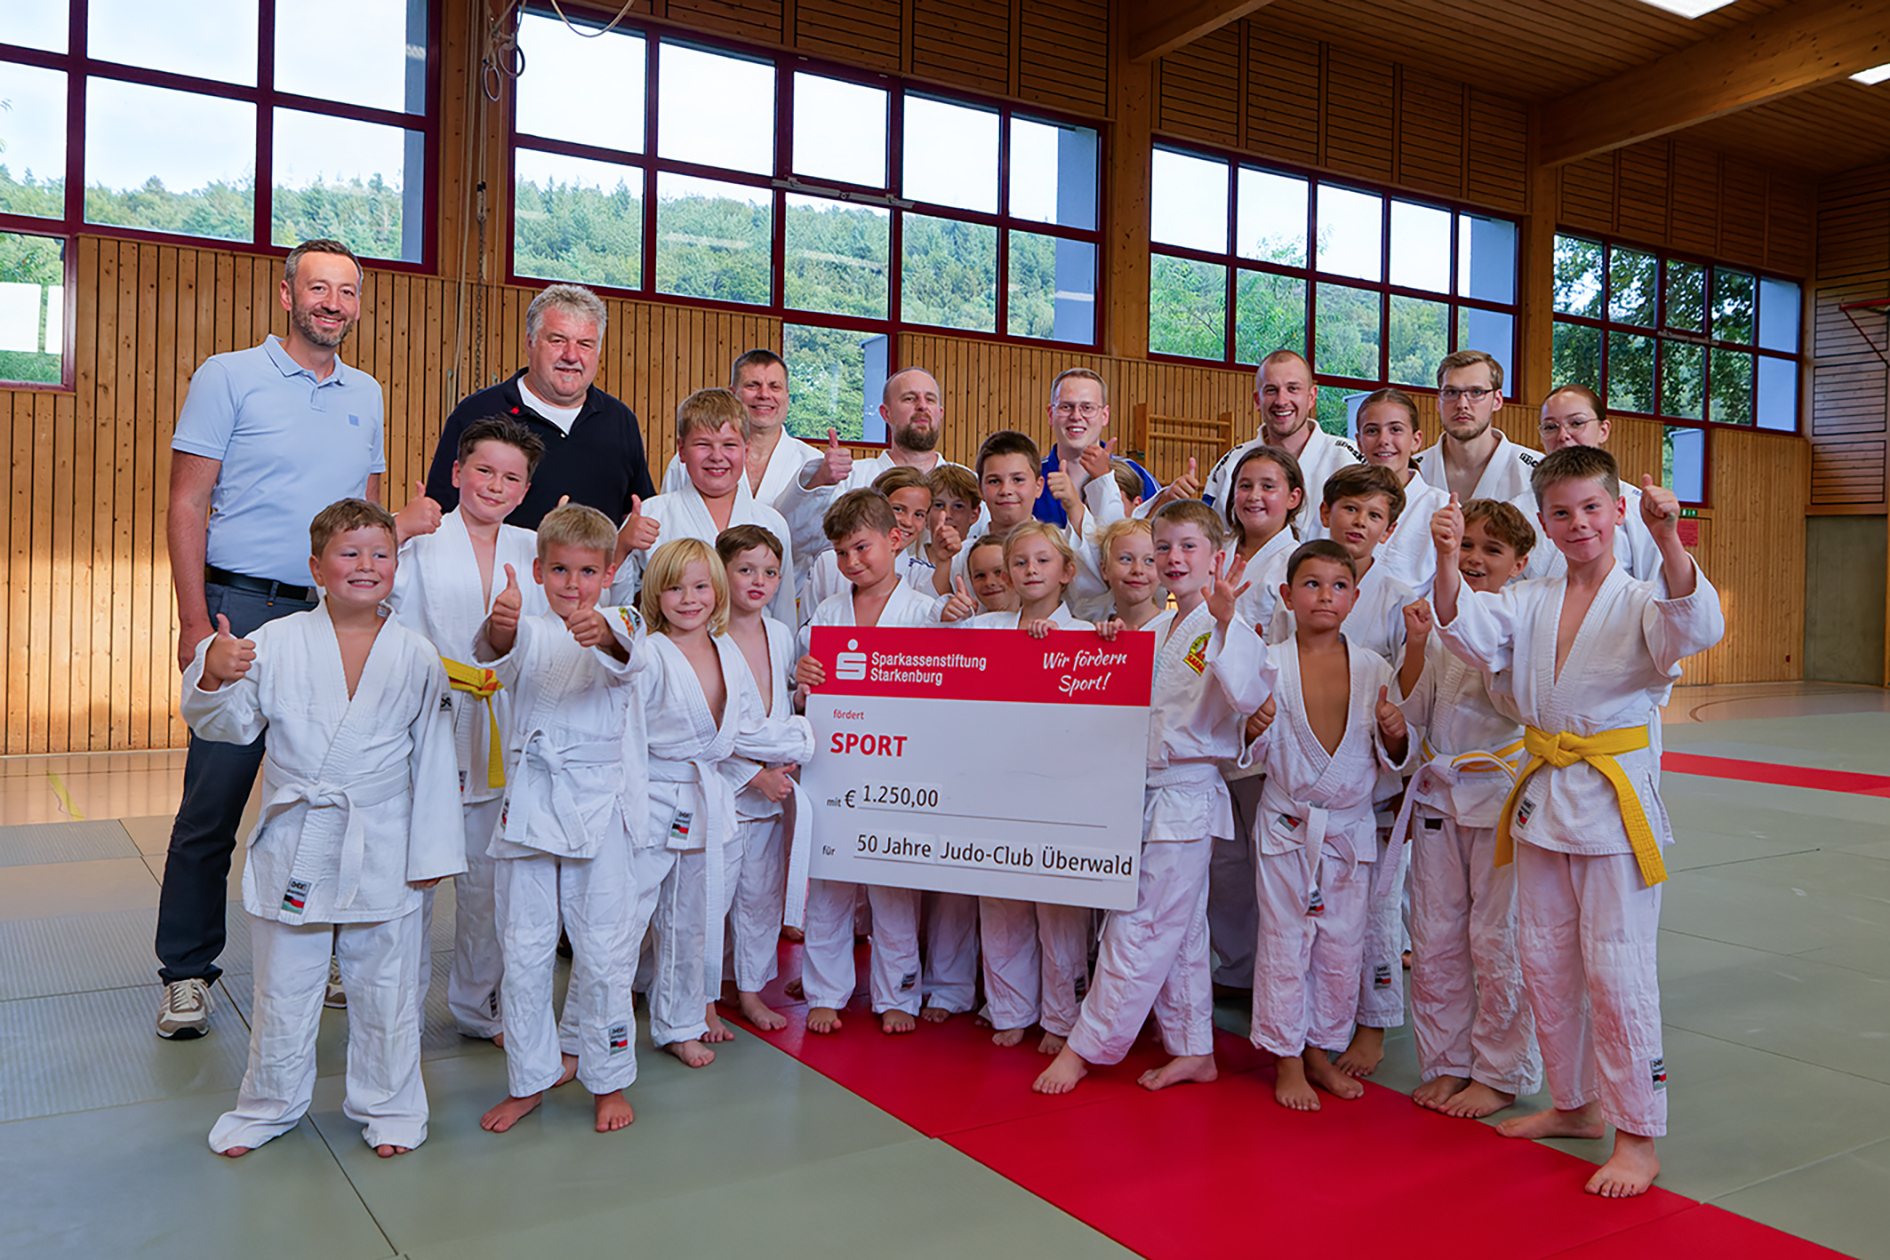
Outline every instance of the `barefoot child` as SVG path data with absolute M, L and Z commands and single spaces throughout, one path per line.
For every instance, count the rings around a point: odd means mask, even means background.
M 1422 763 L 1410 783 L 1391 843 L 1410 845 L 1412 1014 L 1422 1083 L 1411 1095 L 1417 1104 L 1456 1117 L 1481 1119 L 1540 1087 L 1541 1064 L 1516 953 L 1517 916 L 1515 867 L 1494 865 L 1495 828 L 1522 752 L 1522 729 L 1508 696 L 1491 692 L 1491 678 L 1449 652 L 1431 631 L 1431 609 L 1419 600 L 1406 608 L 1406 657 L 1400 677 L 1407 720 L 1422 733 Z M 1498 500 L 1474 500 L 1464 508 L 1466 524 L 1457 561 L 1459 580 L 1472 591 L 1497 592 L 1522 573 L 1536 536 L 1518 508 Z
M 1294 638 L 1270 652 L 1277 716 L 1264 738 L 1265 781 L 1260 800 L 1256 866 L 1260 932 L 1252 998 L 1251 1041 L 1279 1057 L 1276 1099 L 1285 1107 L 1306 1112 L 1320 1109 L 1314 1086 L 1347 1100 L 1361 1096 L 1364 1088 L 1328 1057 L 1347 1045 L 1356 1013 L 1373 879 L 1390 876 L 1382 869 L 1373 806 L 1380 770 L 1399 772 L 1409 758 L 1404 718 L 1386 694 L 1394 676 L 1383 657 L 1348 641 L 1342 630 L 1355 600 L 1356 560 L 1333 539 L 1301 544 L 1289 560 L 1281 600 L 1294 619 Z
M 1396 670 L 1404 657 L 1404 609 L 1416 594 L 1379 561 L 1376 552 L 1403 514 L 1404 492 L 1399 475 L 1383 465 L 1358 464 L 1335 471 L 1325 482 L 1320 518 L 1328 537 L 1348 551 L 1356 569 L 1355 601 L 1342 629 L 1347 642 L 1374 652 Z M 1399 868 L 1386 871 L 1371 883 L 1373 902 L 1367 923 L 1356 1027 L 1353 1040 L 1336 1062 L 1342 1071 L 1368 1077 L 1382 1060 L 1385 1029 L 1401 1026 L 1404 1019 L 1402 896 L 1406 855 L 1402 849 L 1392 853 L 1388 843 L 1402 781 L 1397 775 L 1381 771 L 1376 792 L 1379 857 L 1389 855 Z M 1284 604 L 1276 612 L 1271 642 L 1281 642 L 1291 633 L 1292 613 Z
M 1264 701 L 1270 681 L 1264 644 L 1235 614 L 1240 568 L 1224 573 L 1220 553 L 1225 538 L 1219 514 L 1199 501 L 1179 500 L 1163 506 L 1154 518 L 1157 569 L 1176 604 L 1144 624 L 1156 637 L 1143 834 L 1136 907 L 1107 916 L 1094 977 L 1067 1043 L 1032 1086 L 1038 1093 L 1061 1094 L 1075 1088 L 1091 1064 L 1116 1064 L 1127 1054 L 1153 1010 L 1171 1061 L 1142 1075 L 1138 1083 L 1149 1090 L 1215 1078 L 1206 917 L 1207 878 L 1212 837 L 1232 834 L 1233 821 L 1218 760 L 1240 756 L 1245 717 Z
M 218 1119 L 208 1138 L 211 1149 L 234 1158 L 290 1130 L 308 1109 L 316 1079 L 316 1040 L 332 949 L 350 996 L 345 1115 L 365 1123 L 364 1138 L 383 1158 L 412 1149 L 427 1137 L 428 1109 L 420 1063 L 421 891 L 466 868 L 446 675 L 429 641 L 383 616 L 379 605 L 391 594 L 396 566 L 395 521 L 382 507 L 352 498 L 324 508 L 311 523 L 311 575 L 325 595 L 318 607 L 265 624 L 248 639 L 235 639 L 220 614 L 217 633 L 202 643 L 183 679 L 181 711 L 199 737 L 245 745 L 269 734 L 261 781 L 263 813 L 249 840 L 242 895 L 253 936 L 255 997 L 248 1065 L 235 1108 Z
M 1286 562 L 1298 542 L 1293 527 L 1304 505 L 1303 478 L 1296 458 L 1280 447 L 1262 444 L 1248 446 L 1233 467 L 1225 513 L 1230 530 L 1228 556 L 1240 558 L 1251 577 L 1238 610 L 1246 624 L 1265 629 L 1272 623 Z M 1258 929 L 1253 839 L 1263 767 L 1226 762 L 1221 767 L 1231 798 L 1236 835 L 1216 842 L 1210 868 L 1208 917 L 1214 983 L 1233 990 L 1250 991 Z
M 505 780 L 503 728 L 511 702 L 493 673 L 471 664 L 473 638 L 505 584 L 503 567 L 528 568 L 537 551 L 533 532 L 502 523 L 523 498 L 544 447 L 537 435 L 515 419 L 499 414 L 465 426 L 451 474 L 460 500 L 434 533 L 413 537 L 402 546 L 390 604 L 403 624 L 429 638 L 444 662 L 454 694 L 451 698 L 465 840 L 466 870 L 454 884 L 454 950 L 447 988 L 447 1006 L 462 1036 L 502 1040 L 500 988 L 503 966 L 493 906 L 493 862 L 486 852 L 498 822 Z M 522 591 L 526 614 L 546 612 L 542 590 L 532 583 Z M 430 940 L 432 893 L 426 894 L 422 919 L 422 943 Z M 431 972 L 429 957 L 423 976 L 423 993 Z
M 755 499 L 746 470 L 751 429 L 747 410 L 732 391 L 717 388 L 697 390 L 679 404 L 676 414 L 677 453 L 688 480 L 679 489 L 658 496 L 641 505 L 642 521 L 651 528 L 622 557 L 609 602 L 632 605 L 642 585 L 644 570 L 656 541 L 695 537 L 713 549 L 720 532 L 734 525 L 755 524 L 772 531 L 782 541 L 785 571 L 794 572 L 794 559 L 786 521 L 774 507 Z M 796 590 L 791 582 L 782 584 L 771 605 L 770 614 L 787 625 L 797 622 Z
M 1436 627 L 1446 646 L 1481 670 L 1510 672 L 1509 684 L 1525 728 L 1526 762 L 1500 818 L 1495 861 L 1516 863 L 1520 923 L 1518 949 L 1555 1109 L 1502 1123 L 1505 1136 L 1601 1138 L 1608 1123 L 1618 1129 L 1612 1155 L 1587 1183 L 1587 1192 L 1619 1198 L 1644 1193 L 1659 1170 L 1653 1140 L 1665 1132 L 1667 1104 L 1655 954 L 1664 867 L 1659 849 L 1672 835 L 1658 792 L 1658 756 L 1648 745 L 1647 727 L 1685 657 L 1713 646 L 1725 632 L 1719 597 L 1679 541 L 1677 498 L 1644 477 L 1641 511 L 1661 553 L 1666 592 L 1628 577 L 1614 557 L 1613 536 L 1625 512 L 1614 459 L 1604 450 L 1573 446 L 1544 457 L 1532 476 L 1543 532 L 1567 560 L 1567 577 L 1515 583 L 1499 593 L 1460 593 L 1454 570 L 1440 558 L 1457 555 L 1464 525 L 1454 502 L 1432 520 L 1440 561 L 1435 596 Z
M 735 799 L 740 865 L 730 922 L 737 1007 L 745 1020 L 765 1032 L 785 1028 L 786 1018 L 764 1004 L 759 992 L 778 975 L 778 944 L 783 922 L 788 857 L 782 806 L 790 790 L 783 781 L 795 766 L 768 767 L 773 775 L 757 774 Z M 767 530 L 752 525 L 731 527 L 717 539 L 717 551 L 727 573 L 730 603 L 727 637 L 740 649 L 768 717 L 791 715 L 795 630 L 765 613 L 779 583 L 793 578 L 784 567 L 782 542 Z
M 695 538 L 662 543 L 650 556 L 640 606 L 650 631 L 651 664 L 642 689 L 648 744 L 650 835 L 661 835 L 676 859 L 662 881 L 654 912 L 655 970 L 650 996 L 652 1042 L 692 1067 L 704 1067 L 716 1057 L 707 1045 L 733 1038 L 712 1007 L 723 970 L 723 928 L 740 874 L 736 788 L 750 785 L 778 802 L 790 792 L 786 772 L 762 768 L 770 763 L 796 765 L 812 754 L 812 733 L 806 719 L 784 712 L 769 717 L 738 646 L 725 635 L 729 601 L 726 573 L 713 547 Z
M 994 1029 L 992 1041 L 1001 1048 L 1019 1045 L 1031 1025 L 1041 1023 L 1045 1032 L 1038 1049 L 1050 1055 L 1060 1051 L 1074 1022 L 1083 989 L 1087 985 L 1090 928 L 1094 915 L 1090 908 L 981 896 L 977 900 L 986 1005 L 983 1016 Z M 1016 526 L 1004 536 L 1001 551 L 1018 604 L 1017 610 L 983 613 L 962 624 L 979 629 L 1024 630 L 1042 638 L 1056 629 L 1088 629 L 1087 624 L 1071 616 L 1062 604 L 1064 593 L 1075 576 L 1076 561 L 1062 528 L 1034 518 Z
M 896 519 L 885 495 L 863 488 L 840 495 L 822 522 L 850 588 L 823 601 L 801 632 L 795 678 L 803 706 L 806 690 L 825 683 L 825 666 L 809 654 L 812 626 L 936 626 L 948 601 L 920 592 L 900 580 L 895 564 Z M 855 992 L 854 928 L 855 884 L 814 878 L 809 883 L 803 957 L 803 987 L 809 1007 L 805 1021 L 808 1031 L 823 1035 L 841 1029 L 840 1011 Z M 871 1004 L 885 1034 L 913 1032 L 921 1002 L 917 891 L 871 885 L 867 890 L 873 919 L 870 982 Z M 963 605 L 953 613 L 970 612 L 969 594 L 954 595 Z
M 549 613 L 522 616 L 523 597 L 514 569 L 474 642 L 474 660 L 494 670 L 513 700 L 507 737 L 506 801 L 489 851 L 495 860 L 495 904 L 507 983 L 502 1012 L 509 1096 L 484 1114 L 481 1128 L 503 1133 L 538 1107 L 544 1091 L 576 1077 L 593 1096 L 597 1132 L 616 1131 L 635 1119 L 623 1090 L 635 1080 L 633 985 L 636 959 L 668 856 L 659 836 L 645 836 L 644 716 L 636 682 L 650 660 L 642 620 L 631 608 L 600 612 L 596 599 L 610 584 L 618 530 L 593 508 L 567 503 L 541 519 L 532 574 L 543 590 Z M 574 951 L 566 1014 L 575 1003 L 575 1055 L 562 1054 L 553 1012 L 553 973 L 561 923 Z M 611 621 L 626 625 L 629 647 L 617 641 Z

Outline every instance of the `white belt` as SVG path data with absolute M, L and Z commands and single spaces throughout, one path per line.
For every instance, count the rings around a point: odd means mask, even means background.
M 1272 814 L 1281 813 L 1300 819 L 1305 829 L 1302 845 L 1312 854 L 1311 865 L 1316 868 L 1320 853 L 1329 845 L 1340 859 L 1352 865 L 1373 861 L 1377 854 L 1361 857 L 1349 836 L 1351 825 L 1373 816 L 1372 806 L 1369 801 L 1342 809 L 1334 809 L 1288 798 L 1270 776 L 1261 798 L 1261 806 L 1255 818 L 1253 839 L 1257 852 L 1259 830 Z M 1391 878 L 1384 869 L 1388 866 L 1395 870 L 1396 863 L 1379 863 L 1373 874 L 1372 895 L 1379 895 L 1383 890 L 1380 882 Z M 1335 815 L 1340 825 L 1333 827 Z
M 503 834 L 506 841 L 530 847 L 529 839 L 548 814 L 565 836 L 566 852 L 574 855 L 591 848 L 591 841 L 565 769 L 578 766 L 621 766 L 622 748 L 617 740 L 586 741 L 561 748 L 550 745 L 542 728 L 528 733 L 509 780 L 512 784 Z
M 1402 805 L 1390 834 L 1389 847 L 1394 850 L 1408 839 L 1414 808 L 1421 793 L 1429 787 L 1447 788 L 1456 786 L 1468 776 L 1505 774 L 1513 784 L 1519 769 L 1510 759 L 1523 750 L 1521 740 L 1494 751 L 1476 750 L 1454 755 L 1436 753 L 1426 740 L 1422 746 L 1423 762 L 1408 784 Z
M 273 820 L 296 805 L 306 803 L 312 811 L 332 807 L 344 811 L 343 832 L 335 905 L 336 910 L 350 908 L 358 891 L 365 853 L 365 828 L 359 810 L 397 798 L 410 790 L 408 766 L 403 763 L 345 785 L 315 782 L 296 776 L 271 758 L 273 773 L 265 778 L 278 778 L 278 787 L 263 807 L 259 826 L 253 834 L 259 837 Z M 301 850 L 300 840 L 290 866 L 292 876 L 312 885 L 320 872 L 299 870 Z
M 1212 760 L 1170 762 L 1167 766 L 1147 768 L 1144 789 L 1153 789 L 1191 785 L 1209 787 L 1222 783 L 1217 761 Z

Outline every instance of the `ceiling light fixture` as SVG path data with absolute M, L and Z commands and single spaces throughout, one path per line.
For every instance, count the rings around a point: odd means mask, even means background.
M 1890 63 L 1886 63 L 1857 72 L 1849 77 L 1860 84 L 1873 85 L 1890 78 Z
M 1645 0 L 1646 3 L 1689 19 L 1693 19 L 1732 3 L 1735 0 Z

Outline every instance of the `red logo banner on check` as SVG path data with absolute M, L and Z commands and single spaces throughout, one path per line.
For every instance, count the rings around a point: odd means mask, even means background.
M 825 666 L 827 681 L 815 694 L 1145 707 L 1151 699 L 1154 634 L 1130 631 L 1107 643 L 1093 632 L 1058 630 L 1039 640 L 1022 631 L 909 628 L 814 627 L 810 653 Z
M 1132 908 L 1137 886 L 1154 644 L 1152 633 L 1126 633 L 1110 644 L 1091 631 L 1057 630 L 1040 640 L 1014 630 L 819 627 L 812 630 L 810 653 L 824 664 L 826 680 L 806 704 L 818 749 L 801 777 L 813 821 L 809 871 L 815 878 L 1112 909 Z

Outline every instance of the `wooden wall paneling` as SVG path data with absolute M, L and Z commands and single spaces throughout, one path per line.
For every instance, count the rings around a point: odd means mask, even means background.
M 783 41 L 784 27 L 783 0 L 668 0 L 666 17 L 702 29 L 722 32 L 757 42 L 778 43 Z
M 101 749 L 119 746 L 113 721 L 114 690 L 112 675 L 115 657 L 113 639 L 126 620 L 113 581 L 114 486 L 117 292 L 116 283 L 116 243 L 80 237 L 80 286 L 75 352 L 79 359 L 78 386 L 83 407 L 89 411 L 93 468 L 90 490 L 95 506 L 91 545 L 87 559 L 91 571 L 94 623 L 89 674 L 94 698 L 90 715 L 92 749 Z M 217 261 L 210 259 L 213 277 Z
M 409 412 L 410 437 L 404 463 L 403 489 L 409 488 L 415 480 L 424 480 L 433 448 L 443 430 L 445 417 L 459 400 L 448 396 L 448 378 L 442 352 L 450 336 L 451 318 L 447 308 L 448 287 L 440 280 L 415 278 L 413 284 L 422 290 L 426 306 L 426 353 L 423 371 L 426 387 L 424 408 L 417 414 Z
M 1810 436 L 1815 448 L 1810 499 L 1811 511 L 1882 511 L 1889 501 L 1885 475 L 1885 443 L 1890 434 L 1890 409 L 1886 402 L 1890 373 L 1876 350 L 1890 347 L 1890 331 L 1881 312 L 1859 312 L 1857 326 L 1839 309 L 1843 304 L 1890 295 L 1890 276 L 1821 286 L 1814 290 L 1811 336 L 1812 414 Z
M 1325 79 L 1320 99 L 1325 103 L 1322 163 L 1334 169 L 1379 181 L 1392 181 L 1394 175 L 1396 67 L 1379 59 L 1327 45 Z
M 1528 176 L 1528 110 L 1521 102 L 1472 89 L 1468 89 L 1465 197 L 1490 207 L 1520 213 L 1531 210 Z
M 110 551 L 115 605 L 122 615 L 115 628 L 112 661 L 112 724 L 118 748 L 139 748 L 132 731 L 131 640 L 141 615 L 133 594 L 131 547 L 132 513 L 121 508 L 133 502 L 133 488 L 137 406 L 136 375 L 140 347 L 137 288 L 137 246 L 129 242 L 105 242 L 100 248 L 114 253 L 115 311 L 113 334 L 117 343 L 115 348 L 112 429 L 112 500 L 119 509 L 114 514 Z
M 1016 61 L 1016 95 L 1058 109 L 1099 118 L 1108 112 L 1109 7 L 1105 0 L 1023 0 L 1018 18 Z
M 71 426 L 73 442 L 73 519 L 68 562 L 72 570 L 71 625 L 67 662 L 70 680 L 67 748 L 78 751 L 101 746 L 93 697 L 104 693 L 94 687 L 95 643 L 109 628 L 109 597 L 101 606 L 96 596 L 95 530 L 102 497 L 97 491 L 96 432 L 93 421 L 92 394 L 94 368 L 88 353 L 94 343 L 90 333 L 97 325 L 96 248 L 84 249 L 83 238 L 74 244 L 78 252 L 78 291 L 73 294 L 75 390 L 65 422 Z
M 1559 221 L 1567 226 L 1605 232 L 1616 230 L 1617 154 L 1605 154 L 1564 165 L 1560 169 Z
M 1450 197 L 1463 197 L 1466 166 L 1465 119 L 1467 88 L 1458 83 L 1440 80 L 1417 69 L 1399 66 L 1397 78 L 1397 146 L 1395 180 L 1401 185 Z
M 8 696 L 20 699 L 6 704 L 7 750 L 11 754 L 29 752 L 28 721 L 32 708 L 31 683 L 34 662 L 31 630 L 32 560 L 32 393 L 12 394 L 10 429 L 12 477 L 9 499 L 8 624 Z
M 1821 281 L 1890 270 L 1890 166 L 1880 166 L 1823 182 L 1818 188 L 1817 233 L 1817 272 Z
M 1770 179 L 1768 188 L 1766 242 L 1764 265 L 1798 276 L 1810 276 L 1817 267 L 1817 201 L 1808 181 L 1794 177 Z
M 894 72 L 901 70 L 903 40 L 902 5 L 898 0 L 795 0 L 794 42 L 799 49 Z
M 1701 565 L 1719 589 L 1726 610 L 1727 632 L 1720 645 L 1702 655 L 1710 681 L 1717 683 L 1793 680 L 1802 677 L 1805 533 L 1803 507 L 1810 452 L 1807 442 L 1797 436 L 1722 429 L 1714 434 L 1710 555 L 1701 557 Z
M 1709 255 L 1718 255 L 1721 195 L 1719 155 L 1714 151 L 1682 142 L 1672 144 L 1671 216 L 1671 243 L 1676 248 Z
M 1618 216 L 1619 231 L 1637 241 L 1654 245 L 1663 245 L 1669 242 L 1671 200 L 1671 144 L 1664 139 L 1626 147 L 1619 151 Z
M 914 0 L 911 39 L 912 74 L 997 94 L 1006 94 L 1010 86 L 1010 0 Z
M 15 555 L 16 539 L 20 531 L 13 522 L 19 506 L 15 500 L 24 482 L 14 461 L 8 487 L 6 510 L 0 513 L 0 580 L 0 663 L 9 696 L 23 696 L 24 660 L 25 646 L 23 636 L 15 633 L 14 618 L 23 609 L 15 587 L 27 579 Z M 0 717 L 0 752 L 11 753 L 17 751 L 12 728 L 16 720 L 23 723 L 25 704 L 16 702 L 5 705 L 6 714 Z M 9 457 L 13 454 L 11 447 L 13 413 L 24 392 L 0 392 L 0 434 L 7 438 Z M 16 649 L 21 659 L 15 660 Z
M 1239 145 L 1241 132 L 1240 27 L 1237 22 L 1205 36 L 1160 59 L 1160 93 L 1156 126 L 1159 130 L 1228 146 Z
M 154 682 L 169 675 L 154 675 L 152 668 L 156 613 L 152 579 L 155 560 L 150 526 L 155 512 L 155 493 L 150 479 L 154 468 L 155 420 L 157 405 L 156 355 L 148 347 L 163 333 L 157 322 L 160 279 L 160 255 L 166 247 L 145 244 L 137 249 L 139 345 L 135 429 L 132 445 L 134 464 L 130 546 L 131 590 L 134 610 L 131 652 L 131 737 L 135 748 L 152 748 Z M 163 725 L 168 735 L 168 705 Z
M 1316 164 L 1320 158 L 1321 51 L 1318 42 L 1271 30 L 1258 20 L 1239 23 L 1246 33 L 1248 78 L 1245 95 L 1247 145 L 1253 149 L 1297 164 Z
M 152 525 L 152 551 L 154 558 L 152 667 L 163 705 L 154 705 L 154 746 L 174 746 L 187 742 L 188 730 L 176 703 L 176 688 L 165 684 L 178 678 L 175 662 L 175 601 L 168 547 L 169 485 L 173 454 L 171 447 L 177 417 L 185 401 L 197 364 L 216 350 L 197 322 L 205 295 L 199 293 L 204 250 L 179 250 L 177 255 L 175 320 L 178 335 L 171 355 L 172 381 L 170 405 L 156 416 L 152 486 L 155 507 Z
M 32 498 L 32 607 L 29 644 L 50 644 L 52 619 L 53 513 L 54 502 L 53 477 L 54 442 L 51 394 L 42 391 L 32 394 L 29 415 L 34 491 Z M 42 663 L 32 671 L 28 698 L 33 707 L 28 719 L 28 750 L 35 752 L 48 751 L 51 671 Z
M 1767 263 L 1768 173 L 1762 168 L 1728 157 L 1722 160 L 1720 197 L 1718 202 L 1719 236 L 1717 255 L 1730 261 L 1759 265 Z

